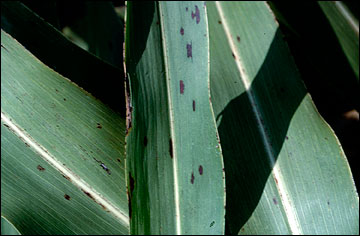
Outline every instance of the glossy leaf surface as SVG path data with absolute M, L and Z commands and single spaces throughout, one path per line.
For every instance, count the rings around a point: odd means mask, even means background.
M 359 234 L 359 201 L 348 163 L 335 135 L 318 113 L 300 78 L 299 74 L 279 31 L 273 15 L 266 3 L 262 2 L 207 2 L 208 11 L 210 42 L 210 56 L 211 95 L 223 152 L 225 166 L 227 195 L 226 212 L 226 233 L 237 234 Z
M 119 114 L 110 109 L 68 80 L 44 65 L 9 35 L 1 31 L 1 153 L 1 200 L 2 214 L 23 234 L 128 234 L 128 208 L 125 187 L 124 158 L 124 139 L 125 123 Z
M 127 152 L 128 189 L 131 202 L 130 219 L 131 233 L 136 234 L 224 234 L 224 190 L 223 163 L 213 113 L 209 99 L 209 43 L 205 2 L 177 2 L 141 3 L 129 2 L 127 6 L 126 35 L 126 60 L 127 73 L 131 86 L 131 103 L 128 108 L 132 113 L 131 123 L 128 121 Z

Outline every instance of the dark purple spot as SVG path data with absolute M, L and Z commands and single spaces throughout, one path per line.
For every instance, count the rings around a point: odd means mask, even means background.
M 145 135 L 144 139 L 143 143 L 144 141 L 144 146 L 146 147 L 148 142 L 147 137 Z
M 200 13 L 197 5 L 195 5 L 195 14 L 194 12 L 190 13 L 192 14 L 192 18 L 193 20 L 196 16 L 196 23 L 198 24 L 200 21 Z
M 184 84 L 183 80 L 180 80 L 180 94 L 183 94 L 184 92 Z
M 130 172 L 129 173 L 129 183 L 130 189 L 130 193 L 131 195 L 134 189 L 134 182 L 135 182 Z
M 221 24 L 223 23 L 219 20 L 218 23 Z
M 93 196 L 92 196 L 89 192 L 82 190 L 87 196 L 94 200 Z
M 275 197 L 273 199 L 274 204 L 277 205 L 278 202 L 277 201 Z
M 331 202 L 327 201 L 327 204 L 330 205 L 330 203 Z
M 194 173 L 192 171 L 191 180 L 191 184 L 195 183 L 194 182 L 195 176 L 194 178 Z
M 193 110 L 194 112 L 196 108 L 196 104 L 194 99 L 192 103 Z
M 181 26 L 180 33 L 182 35 L 184 35 L 184 30 Z
M 172 159 L 173 157 L 173 151 L 172 140 L 170 137 L 169 144 L 169 152 Z
M 132 212 L 132 207 L 131 200 L 132 194 L 134 187 L 134 179 L 132 177 L 130 171 L 129 173 L 130 191 L 127 191 L 128 195 L 128 197 L 129 205 L 128 203 L 129 209 L 129 216 L 131 220 Z
M 44 171 L 46 169 L 42 167 L 43 166 L 38 165 L 37 168 L 39 171 Z
M 199 167 L 199 174 L 202 175 L 203 173 L 203 168 L 201 164 Z
M 241 37 L 237 36 L 237 41 L 240 42 L 240 38 Z
M 290 139 L 287 137 L 289 136 L 284 137 L 286 138 L 286 140 Z
M 188 7 L 186 7 L 186 11 L 188 11 Z
M 225 172 L 225 168 L 223 168 L 222 171 Z
M 187 51 L 187 57 L 190 58 L 191 57 L 192 59 L 192 43 L 186 45 Z
M 97 128 L 101 129 L 102 127 L 100 123 L 97 123 Z
M 66 200 L 70 200 L 70 196 L 66 194 L 65 193 L 64 197 Z
M 236 54 L 232 53 L 233 58 L 236 59 L 235 55 Z

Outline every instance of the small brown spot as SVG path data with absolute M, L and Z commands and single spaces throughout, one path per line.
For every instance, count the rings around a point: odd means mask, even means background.
M 183 80 L 180 80 L 180 94 L 183 94 L 184 92 L 184 86 L 185 88 Z
M 187 56 L 188 58 L 192 58 L 192 43 L 186 45 L 187 51 Z
M 222 171 L 225 172 L 225 168 L 223 168 Z
M 159 21 L 157 21 L 156 24 L 159 25 Z
M 275 197 L 273 199 L 274 204 L 277 205 L 278 203 Z
M 190 13 L 192 14 L 192 19 L 196 18 L 196 23 L 198 24 L 200 21 L 200 14 L 199 9 L 197 5 L 195 5 L 195 14 L 194 12 Z
M 275 180 L 276 184 L 278 184 L 278 181 L 276 177 Z
M 44 168 L 40 165 L 38 165 L 37 168 L 39 171 L 44 171 L 46 169 Z
M 58 89 L 55 89 L 56 92 L 59 92 Z
M 172 140 L 170 137 L 169 142 L 169 152 L 172 159 L 173 157 L 173 151 Z
M 246 230 L 243 228 L 240 230 L 243 232 Z
M 218 23 L 221 24 L 223 23 L 219 20 Z
M 107 209 L 103 204 L 99 203 L 99 204 L 104 210 L 108 210 Z
M 184 30 L 181 26 L 180 33 L 182 35 L 184 35 Z
M 95 200 L 91 194 L 89 192 L 82 190 L 87 196 L 94 200 Z
M 117 160 L 117 161 L 121 163 L 121 161 L 118 157 Z
M 199 167 L 199 174 L 202 175 L 203 173 L 203 168 L 201 164 Z
M 148 141 L 146 136 L 144 136 L 144 138 L 143 142 L 145 147 L 147 146 Z
M 63 98 L 64 101 L 66 101 L 66 98 Z
M 236 59 L 235 55 L 236 54 L 232 53 L 233 58 Z
M 240 38 L 241 37 L 237 36 L 237 41 L 240 42 Z
M 64 197 L 66 200 L 70 200 L 71 199 L 69 195 L 65 194 Z
M 99 123 L 97 123 L 97 128 L 101 129 L 102 127 L 103 126 Z
M 195 176 L 194 178 L 194 173 L 192 171 L 191 178 L 191 184 L 195 183 L 194 182 Z
M 70 181 L 72 180 L 67 176 L 63 175 L 62 175 L 64 178 Z
M 290 139 L 287 137 L 289 136 L 284 137 L 286 138 L 286 140 Z
M 193 111 L 195 111 L 196 107 L 195 101 L 194 99 L 192 103 Z

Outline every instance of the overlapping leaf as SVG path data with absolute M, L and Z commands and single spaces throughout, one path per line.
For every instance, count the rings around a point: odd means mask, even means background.
M 227 233 L 237 234 L 359 234 L 359 201 L 346 158 L 333 132 L 320 116 L 316 110 L 300 79 L 298 72 L 279 31 L 273 16 L 266 4 L 262 2 L 253 3 L 243 2 L 208 2 L 208 11 L 210 38 L 210 56 L 211 94 L 224 156 L 226 178 L 227 200 L 226 211 Z

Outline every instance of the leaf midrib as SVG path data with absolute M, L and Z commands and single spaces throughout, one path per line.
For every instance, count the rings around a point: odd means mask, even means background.
M 21 140 L 28 145 L 44 160 L 48 163 L 55 169 L 61 173 L 67 178 L 79 189 L 90 194 L 92 196 L 96 203 L 102 205 L 109 210 L 109 212 L 125 226 L 129 228 L 129 216 L 124 212 L 123 212 L 115 206 L 107 199 L 101 195 L 87 183 L 82 179 L 70 170 L 64 167 L 63 163 L 59 161 L 47 150 L 41 145 L 31 138 L 32 137 L 23 130 L 7 115 L 1 110 L 1 121 Z
M 263 119 L 261 114 L 257 106 L 252 105 L 251 107 L 255 117 L 258 129 L 261 134 L 262 141 L 269 161 L 269 164 L 272 169 L 271 173 L 273 177 L 277 184 L 276 184 L 283 207 L 287 217 L 288 224 L 292 233 L 296 235 L 302 234 L 302 230 L 298 221 L 298 218 L 296 214 L 295 208 L 292 203 L 288 189 L 286 185 L 280 169 L 278 165 L 276 165 L 276 159 L 274 155 L 274 152 L 270 144 L 269 138 L 265 131 L 265 128 L 261 121 Z M 251 104 L 256 104 L 256 97 L 252 91 L 249 76 L 246 72 L 245 67 L 243 61 L 236 48 L 234 39 L 231 36 L 230 30 L 228 26 L 227 20 L 224 16 L 222 8 L 220 3 L 216 0 L 216 8 L 220 17 L 224 31 L 230 47 L 235 56 L 235 62 L 239 72 L 241 80 L 244 85 L 247 97 L 248 97 Z

